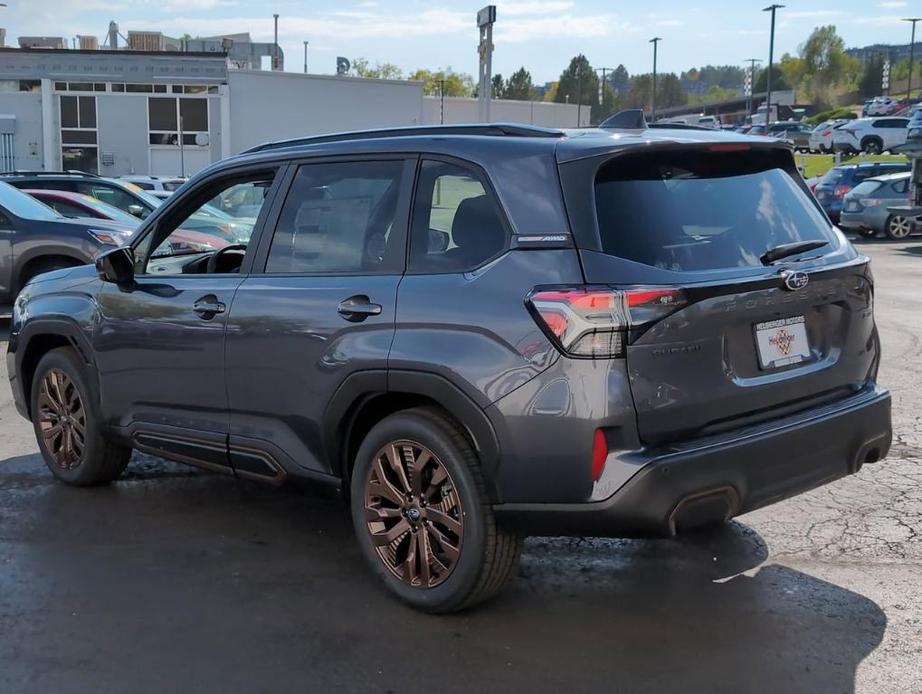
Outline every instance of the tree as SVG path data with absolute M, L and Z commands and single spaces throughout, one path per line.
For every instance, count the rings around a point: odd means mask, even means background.
M 559 89 L 559 82 L 551 82 L 545 93 L 543 100 L 547 102 L 555 102 L 558 100 L 556 99 Z
M 620 96 L 626 94 L 630 87 L 630 76 L 623 64 L 619 64 L 608 76 L 608 80 L 614 93 Z
M 772 67 L 772 87 L 773 91 L 784 90 L 788 90 L 792 89 L 792 85 L 788 83 L 783 74 L 779 65 L 775 64 Z M 768 68 L 763 68 L 758 72 L 753 90 L 754 93 L 761 93 L 767 91 L 767 84 Z
M 815 28 L 806 41 L 800 48 L 799 52 L 804 64 L 803 83 L 808 96 L 815 104 L 828 105 L 834 101 L 833 91 L 836 86 L 847 84 L 853 79 L 858 70 L 858 61 L 845 53 L 843 39 L 837 35 L 835 26 L 828 25 Z
M 621 106 L 624 108 L 640 108 L 649 111 L 652 100 L 652 74 L 644 74 L 631 77 L 630 86 Z
M 530 74 L 523 66 L 508 79 L 503 97 L 507 99 L 528 101 L 536 98 L 536 91 Z
M 492 76 L 492 98 L 496 99 L 500 99 L 504 98 L 506 90 L 506 84 L 503 76 L 499 73 Z
M 587 105 L 593 108 L 597 108 L 599 104 L 599 79 L 585 55 L 580 54 L 572 59 L 568 67 L 560 76 L 558 88 L 555 98 L 555 102 Z
M 351 72 L 358 77 L 380 79 L 403 79 L 403 74 L 399 67 L 390 63 L 376 63 L 373 68 L 365 57 L 358 57 L 351 60 Z
M 862 97 L 869 98 L 879 95 L 882 89 L 882 82 L 884 59 L 882 55 L 878 54 L 874 54 L 867 60 L 860 78 L 858 89 Z
M 667 108 L 673 106 L 681 106 L 688 103 L 688 95 L 677 76 L 673 73 L 657 74 L 657 94 L 656 102 L 658 108 Z
M 412 80 L 424 82 L 424 94 L 429 95 L 439 95 L 444 84 L 444 96 L 462 96 L 467 97 L 472 95 L 474 91 L 474 81 L 470 75 L 463 73 L 456 73 L 450 68 L 434 72 L 426 69 L 418 69 L 408 77 Z

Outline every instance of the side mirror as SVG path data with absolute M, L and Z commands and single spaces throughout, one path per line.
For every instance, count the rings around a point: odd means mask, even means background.
M 95 266 L 100 279 L 122 286 L 132 283 L 134 279 L 134 258 L 132 250 L 127 247 L 119 247 L 100 254 L 96 257 Z
M 144 219 L 145 215 L 146 217 L 144 208 L 140 205 L 136 204 L 132 204 L 128 206 L 128 212 L 134 216 Z

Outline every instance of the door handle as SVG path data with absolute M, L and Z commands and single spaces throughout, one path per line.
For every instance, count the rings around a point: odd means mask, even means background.
M 209 320 L 219 313 L 224 313 L 226 309 L 226 305 L 218 300 L 214 295 L 207 295 L 202 297 L 193 304 L 193 311 L 205 320 Z
M 337 311 L 342 317 L 351 322 L 359 322 L 364 320 L 370 316 L 382 314 L 382 305 L 372 303 L 367 295 L 355 295 L 343 301 L 338 305 Z

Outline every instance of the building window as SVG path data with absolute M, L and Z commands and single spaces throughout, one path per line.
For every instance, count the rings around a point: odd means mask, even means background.
M 208 99 L 193 98 L 151 97 L 148 101 L 149 131 L 149 144 L 154 145 L 179 146 L 181 132 L 183 146 L 206 146 L 208 130 Z
M 94 173 L 98 172 L 98 154 L 96 100 L 95 96 L 59 96 L 62 164 L 63 170 L 77 170 Z
M 106 92 L 106 83 L 61 82 L 55 82 L 55 91 L 78 92 Z

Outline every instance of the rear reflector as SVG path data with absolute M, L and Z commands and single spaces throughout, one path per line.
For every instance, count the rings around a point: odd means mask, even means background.
M 669 315 L 687 304 L 685 294 L 681 289 L 653 287 L 623 289 L 579 286 L 549 289 L 536 289 L 526 301 L 538 323 L 553 340 L 558 348 L 569 356 L 589 358 L 609 358 L 622 356 L 631 331 L 643 328 Z
M 603 429 L 596 429 L 593 440 L 592 461 L 591 473 L 593 482 L 598 481 L 603 473 L 608 453 L 608 445 Z

